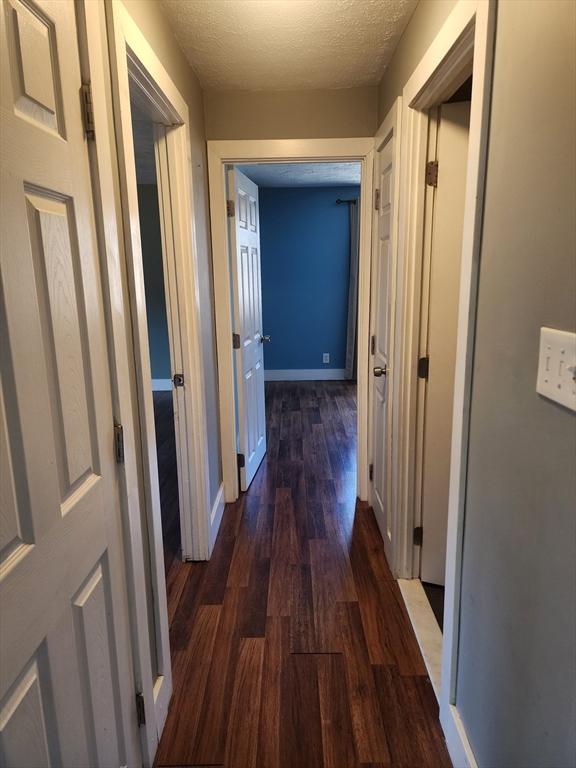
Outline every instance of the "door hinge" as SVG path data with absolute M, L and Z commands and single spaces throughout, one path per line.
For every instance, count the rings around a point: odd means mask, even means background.
M 375 189 L 374 192 L 374 209 L 377 211 L 381 210 L 380 209 L 380 189 Z
M 417 370 L 418 377 L 422 379 L 428 380 L 429 376 L 429 356 L 419 357 L 418 363 Z
M 121 424 L 115 422 L 114 427 L 114 449 L 115 461 L 120 464 L 124 463 L 124 447 L 123 428 Z
M 417 546 L 422 546 L 423 540 L 423 526 L 418 526 L 414 528 L 413 535 L 413 544 Z
M 426 184 L 433 187 L 437 187 L 438 181 L 438 160 L 430 161 L 426 164 Z
M 374 465 L 371 463 L 369 466 L 369 480 L 372 481 L 373 481 L 374 471 Z
M 376 339 L 375 335 L 373 335 L 371 336 L 370 347 L 371 355 L 375 355 Z
M 233 348 L 236 349 L 240 349 L 240 335 L 236 333 L 232 333 Z
M 226 207 L 227 217 L 234 217 L 235 215 L 235 204 L 234 200 L 227 200 L 226 203 Z
M 88 140 L 95 140 L 95 124 L 91 85 L 89 82 L 81 85 L 81 91 L 82 109 L 85 135 Z
M 244 454 L 238 452 L 237 456 L 237 460 L 238 468 L 240 469 L 245 467 L 245 458 Z
M 174 387 L 183 387 L 184 385 L 184 375 L 179 373 L 175 374 L 174 373 L 173 379 L 172 379 Z
M 135 697 L 136 701 L 136 708 L 137 720 L 138 726 L 142 726 L 146 724 L 145 707 L 144 695 L 140 692 L 137 692 Z

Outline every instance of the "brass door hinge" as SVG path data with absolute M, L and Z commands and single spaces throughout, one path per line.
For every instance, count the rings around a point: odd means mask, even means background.
M 114 449 L 115 461 L 120 464 L 124 463 L 124 447 L 123 428 L 121 424 L 115 422 L 114 427 Z
M 83 113 L 84 129 L 85 135 L 88 140 L 95 140 L 95 124 L 91 85 L 89 82 L 81 85 L 82 115 Z
M 381 210 L 380 209 L 380 191 L 379 189 L 375 189 L 374 194 L 374 209 L 377 211 Z
M 413 544 L 417 546 L 422 546 L 423 540 L 423 526 L 418 526 L 414 528 L 413 535 Z
M 146 724 L 145 707 L 144 695 L 140 692 L 137 692 L 135 697 L 136 701 L 136 708 L 137 720 L 138 726 L 142 726 Z
M 438 184 L 438 161 L 437 160 L 433 161 L 429 161 L 426 166 L 426 185 L 436 188 Z
M 429 356 L 425 356 L 418 359 L 417 374 L 420 379 L 428 380 L 429 376 Z
M 226 207 L 227 217 L 234 217 L 235 215 L 235 204 L 234 200 L 227 200 L 226 203 Z

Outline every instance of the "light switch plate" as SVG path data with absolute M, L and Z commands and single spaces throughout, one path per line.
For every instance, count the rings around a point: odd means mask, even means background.
M 323 353 L 323 363 L 329 363 L 330 361 L 330 357 L 329 353 Z
M 545 327 L 541 327 L 540 332 L 540 346 L 537 384 L 536 388 L 538 393 L 561 404 L 570 409 L 576 411 L 576 333 L 567 332 Z

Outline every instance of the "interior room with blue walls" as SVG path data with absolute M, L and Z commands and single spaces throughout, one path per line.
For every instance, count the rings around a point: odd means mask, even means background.
M 336 204 L 338 199 L 358 199 L 360 191 L 359 185 L 335 186 L 259 187 L 260 232 L 263 315 L 263 330 L 273 339 L 265 348 L 266 379 L 289 378 L 345 378 L 347 337 L 350 264 L 350 214 L 348 204 Z M 327 353 L 330 362 L 323 362 Z

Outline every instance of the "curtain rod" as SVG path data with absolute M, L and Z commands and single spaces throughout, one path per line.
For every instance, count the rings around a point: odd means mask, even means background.
M 340 199 L 340 198 L 336 200 L 336 204 L 338 205 L 343 204 L 349 204 L 356 205 L 357 203 L 357 199 Z

